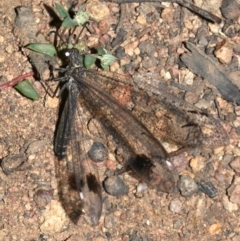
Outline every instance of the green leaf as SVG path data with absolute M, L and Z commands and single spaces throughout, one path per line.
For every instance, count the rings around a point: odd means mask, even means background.
M 64 18 L 70 17 L 68 11 L 61 5 L 57 3 L 56 2 L 55 6 L 59 15 L 61 19 L 66 19 Z
M 117 58 L 114 56 L 110 54 L 104 54 L 101 58 L 101 65 L 104 70 L 107 70 L 108 69 L 110 64 L 112 64 Z
M 36 52 L 46 55 L 53 57 L 57 52 L 56 49 L 53 44 L 43 43 L 32 43 L 28 45 L 27 44 L 27 48 Z
M 82 25 L 86 23 L 87 22 L 89 18 L 89 14 L 85 11 L 79 10 L 77 14 L 75 15 L 74 20 L 75 21 L 79 24 L 77 25 Z
M 85 55 L 84 58 L 84 65 L 88 70 L 94 63 L 95 65 L 96 58 L 91 55 Z
M 61 27 L 66 28 L 72 28 L 79 25 L 78 24 L 78 23 L 72 19 L 71 19 L 69 15 L 68 17 L 66 17 L 62 23 Z
M 98 55 L 103 56 L 105 53 L 106 55 L 106 52 L 104 48 L 103 47 L 99 47 L 97 50 Z
M 31 83 L 26 79 L 25 79 L 13 87 L 16 89 L 24 96 L 30 99 L 34 100 L 38 100 L 39 98 L 38 94 L 34 88 L 33 87 Z

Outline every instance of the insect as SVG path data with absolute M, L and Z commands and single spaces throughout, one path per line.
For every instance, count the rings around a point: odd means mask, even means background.
M 63 79 L 65 83 L 62 88 L 62 91 L 68 89 L 68 97 L 64 107 L 57 131 L 55 142 L 55 152 L 60 160 L 67 156 L 71 158 L 73 163 L 75 180 L 79 195 L 84 205 L 84 210 L 93 225 L 97 225 L 101 214 L 102 206 L 102 202 L 101 187 L 96 166 L 90 159 L 88 155 L 89 146 L 87 137 L 89 134 L 85 127 L 87 122 L 84 119 L 84 113 L 88 112 L 90 116 L 98 121 L 103 129 L 98 132 L 105 132 L 109 134 L 121 149 L 123 158 L 138 176 L 152 186 L 163 192 L 171 192 L 175 186 L 176 178 L 173 174 L 172 166 L 168 160 L 168 153 L 161 144 L 151 133 L 127 108 L 122 105 L 110 94 L 112 90 L 116 91 L 116 84 L 113 79 L 101 75 L 101 74 L 84 69 L 78 59 L 78 49 L 68 49 L 65 53 L 69 60 L 69 64 L 66 69 Z
M 170 160 L 170 155 L 149 129 L 155 130 L 161 121 L 161 129 L 182 147 L 196 148 L 221 146 L 228 143 L 228 137 L 220 122 L 216 119 L 204 113 L 199 109 L 168 93 L 166 89 L 155 86 L 149 82 L 147 76 L 143 77 L 144 81 L 139 78 L 133 82 L 105 76 L 99 72 L 84 69 L 78 59 L 79 52 L 76 48 L 66 50 L 65 54 L 70 61 L 64 74 L 62 91 L 68 90 L 68 97 L 62 113 L 55 140 L 55 152 L 60 160 L 67 156 L 72 160 L 75 180 L 80 199 L 83 203 L 84 210 L 93 225 L 97 225 L 102 212 L 102 199 L 100 182 L 96 165 L 90 158 L 88 154 L 91 145 L 89 143 L 96 140 L 105 143 L 109 142 L 109 136 L 115 147 L 114 152 L 122 157 L 131 168 L 140 178 L 151 186 L 162 192 L 172 192 L 179 177 Z M 145 99 L 146 105 L 154 115 L 148 113 L 150 124 L 145 125 L 139 120 L 144 120 L 144 112 L 141 104 Z M 125 89 L 129 93 L 121 101 L 121 89 Z M 91 132 L 89 118 L 94 127 Z M 137 105 L 141 107 L 139 111 Z

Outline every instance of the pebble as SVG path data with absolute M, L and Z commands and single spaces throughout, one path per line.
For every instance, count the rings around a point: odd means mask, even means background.
M 97 0 L 92 0 L 94 1 L 89 1 L 86 7 L 86 11 L 89 13 L 90 17 L 91 17 L 97 21 L 95 22 L 99 22 L 105 18 L 106 18 L 110 15 L 110 11 L 106 4 L 103 3 Z
M 56 200 L 52 200 L 46 207 L 46 209 L 44 213 L 42 214 L 41 218 L 43 221 L 40 227 L 41 232 L 45 234 L 55 234 L 63 231 L 69 221 L 66 215 L 65 211 L 62 206 L 60 202 Z
M 240 13 L 240 2 L 237 0 L 223 0 L 222 3 L 221 8 L 221 12 L 224 17 L 230 20 L 237 19 L 239 17 Z
M 156 46 L 148 40 L 141 42 L 138 46 L 138 47 L 140 50 L 142 54 L 146 54 L 150 57 L 153 57 L 156 52 Z
M 195 157 L 191 159 L 190 164 L 191 167 L 194 172 L 198 172 L 204 168 L 206 164 L 205 163 L 206 159 L 203 157 L 198 155 L 198 156 Z
M 10 175 L 11 174 L 19 168 L 26 160 L 26 158 L 24 154 L 19 154 L 17 155 L 11 155 L 6 157 L 2 159 L 1 164 L 1 168 L 2 166 L 3 171 L 6 175 Z
M 112 177 L 108 177 L 104 182 L 104 187 L 107 193 L 108 193 L 113 196 L 127 195 L 129 190 L 129 188 L 120 177 L 116 176 L 110 176 Z
M 223 40 L 221 43 L 216 46 L 216 50 L 214 52 L 215 55 L 221 63 L 225 64 L 229 64 L 232 60 L 233 52 L 233 48 L 231 44 L 227 41 Z
M 88 155 L 91 159 L 92 161 L 97 162 L 101 162 L 107 159 L 108 157 L 108 151 L 104 144 L 103 144 L 99 142 L 94 142 L 91 147 L 89 151 L 88 150 Z
M 117 48 L 115 52 L 115 54 L 116 58 L 121 59 L 125 56 L 125 49 L 124 48 L 120 46 L 120 47 Z
M 174 200 L 170 202 L 169 209 L 170 211 L 176 213 L 180 213 L 182 209 L 182 202 L 179 200 Z
M 13 54 L 14 49 L 12 45 L 8 45 L 5 50 L 7 50 L 5 51 L 9 54 Z
M 222 200 L 223 200 L 223 203 L 224 209 L 228 211 L 229 212 L 239 211 L 238 210 L 238 205 L 231 202 L 229 200 L 227 196 L 224 196 Z
M 207 109 L 211 108 L 212 103 L 210 103 L 212 102 L 205 99 L 201 99 L 194 105 L 200 109 Z
M 147 190 L 148 187 L 146 183 L 139 183 L 137 187 L 137 192 L 139 193 L 144 191 Z
M 236 157 L 233 161 L 231 161 L 229 165 L 230 165 L 230 166 L 235 172 L 240 173 L 240 157 Z
M 230 202 L 235 203 L 233 204 L 238 204 L 239 206 L 240 202 L 240 177 L 236 177 L 236 175 L 232 184 L 228 190 L 227 191 L 228 195 L 230 198 L 229 197 Z
M 40 149 L 48 144 L 46 140 L 41 140 L 39 141 L 35 141 L 29 144 L 29 145 L 26 151 L 27 154 L 30 155 L 39 151 Z
M 221 165 L 226 168 L 228 168 L 231 161 L 232 162 L 234 160 L 234 156 L 231 154 L 228 154 L 224 155 L 223 159 L 221 161 Z
M 138 16 L 136 20 L 138 20 L 136 21 L 142 25 L 145 25 L 146 23 L 146 18 L 144 16 L 140 15 L 141 16 Z
M 129 42 L 124 48 L 125 48 L 125 53 L 130 56 L 133 56 L 135 48 L 137 48 L 139 43 L 138 41 L 131 41 L 133 42 Z
M 34 195 L 34 200 L 40 208 L 41 207 L 45 207 L 53 198 L 53 194 L 54 190 L 50 187 L 44 187 L 46 186 L 42 187 L 41 187 L 37 189 Z
M 192 195 L 198 191 L 198 186 L 194 180 L 191 177 L 184 175 L 182 176 L 181 176 L 178 182 L 178 187 L 182 196 L 187 197 L 191 196 Z
M 211 198 L 215 197 L 218 193 L 217 189 L 214 186 L 211 182 L 199 182 L 198 184 L 199 190 L 206 194 L 207 195 Z
M 104 221 L 104 227 L 108 229 L 110 229 L 114 227 L 118 222 L 118 218 L 113 214 L 115 213 L 111 213 L 107 215 L 106 214 Z
M 176 229 L 178 229 L 183 226 L 183 225 L 182 221 L 178 220 L 174 220 L 173 224 L 173 228 Z
M 228 193 L 230 196 L 230 201 L 233 203 L 240 205 L 240 194 L 239 196 L 240 192 L 240 185 L 233 185 L 228 189 Z
M 209 23 L 208 25 L 210 29 L 210 31 L 214 34 L 219 34 L 219 33 L 221 29 L 222 28 L 218 25 L 220 24 Z
M 189 71 L 184 78 L 184 82 L 188 85 L 192 85 L 193 84 L 193 80 L 195 76 L 192 72 Z
M 214 223 L 216 224 L 212 224 L 209 228 L 209 233 L 210 235 L 214 235 L 220 233 L 222 228 L 222 225 L 219 223 Z

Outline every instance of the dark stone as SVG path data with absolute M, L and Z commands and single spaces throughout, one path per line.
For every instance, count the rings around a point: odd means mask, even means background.
M 92 161 L 97 162 L 101 162 L 107 159 L 108 155 L 108 151 L 107 149 L 102 143 L 98 142 L 94 142 L 91 148 L 88 153 L 89 158 L 90 157 Z
M 214 186 L 211 182 L 199 182 L 198 184 L 199 190 L 206 194 L 207 195 L 211 198 L 215 197 L 218 193 L 217 189 Z
M 7 175 L 9 175 L 18 169 L 26 160 L 26 158 L 24 154 L 17 154 L 19 155 L 14 155 L 8 156 L 2 159 L 1 164 L 1 168 L 2 166 L 3 172 Z
M 104 184 L 103 184 L 106 191 L 108 193 L 113 196 L 127 195 L 129 190 L 128 186 L 127 186 L 121 178 L 117 176 L 110 176 L 112 177 L 108 177 L 104 182 Z

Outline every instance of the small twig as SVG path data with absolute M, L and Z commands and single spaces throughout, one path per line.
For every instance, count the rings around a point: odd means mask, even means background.
M 1 90 L 11 87 L 15 85 L 19 82 L 28 77 L 34 76 L 34 72 L 30 72 L 19 76 L 4 84 L 0 85 L 0 90 Z

